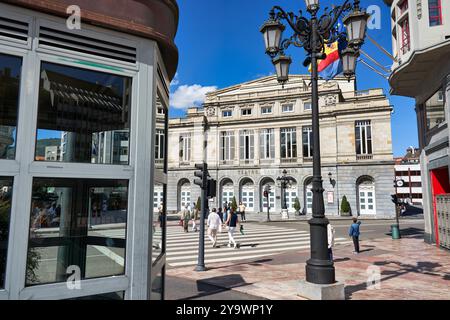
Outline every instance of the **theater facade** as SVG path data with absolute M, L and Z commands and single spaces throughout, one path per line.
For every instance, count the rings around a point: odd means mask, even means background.
M 178 53 L 174 41 L 178 23 L 178 6 L 175 0 L 122 1 L 76 1 L 81 13 L 80 26 L 74 26 L 72 1 L 54 0 L 35 1 L 18 0 L 0 2 L 0 299 L 162 299 L 164 295 L 165 261 L 165 222 L 159 223 L 158 213 L 153 210 L 153 190 L 155 185 L 163 193 L 160 202 L 165 209 L 167 177 L 166 152 L 160 152 L 155 166 L 155 149 L 158 142 L 157 129 L 167 131 L 168 122 L 169 84 L 177 69 Z
M 277 178 L 282 176 L 285 169 L 291 180 L 285 192 L 287 209 L 293 215 L 297 198 L 300 205 L 300 214 L 312 215 L 312 157 L 311 96 L 310 77 L 306 75 L 293 75 L 284 86 L 279 85 L 274 75 L 208 93 L 202 108 L 189 108 L 185 118 L 169 119 L 169 164 L 168 183 L 170 190 L 177 190 L 168 195 L 168 212 L 177 212 L 186 204 L 196 202 L 201 191 L 193 182 L 194 163 L 201 163 L 205 155 L 211 177 L 217 180 L 217 197 L 210 202 L 210 206 L 217 207 L 235 198 L 238 203 L 242 201 L 246 206 L 246 212 L 260 213 L 263 218 L 269 205 L 270 211 L 281 213 L 284 196 Z M 319 92 L 322 171 L 326 216 L 340 216 L 342 199 L 345 195 L 350 204 L 351 215 L 373 218 L 389 218 L 395 216 L 395 209 L 390 197 L 395 191 L 393 186 L 394 166 L 392 151 L 391 120 L 392 108 L 382 89 L 356 90 L 355 80 L 348 82 L 346 78 L 338 77 L 331 81 L 320 81 Z M 262 196 L 267 185 L 272 188 L 268 198 Z

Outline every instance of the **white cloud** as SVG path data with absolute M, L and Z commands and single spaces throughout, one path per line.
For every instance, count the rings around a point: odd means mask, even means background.
M 170 102 L 170 106 L 177 109 L 186 109 L 190 107 L 195 105 L 199 105 L 204 102 L 205 97 L 206 93 L 217 90 L 217 86 L 203 86 L 195 84 L 193 85 L 182 85 L 177 88 L 175 92 L 171 94 Z

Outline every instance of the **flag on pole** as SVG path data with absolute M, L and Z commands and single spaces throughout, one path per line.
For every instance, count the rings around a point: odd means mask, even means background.
M 340 37 L 338 40 L 332 43 L 325 43 L 325 50 L 326 58 L 318 61 L 318 68 L 319 76 L 326 80 L 330 80 L 343 72 L 343 66 L 342 61 L 340 58 L 340 53 L 346 46 L 346 41 L 344 37 Z M 340 34 L 344 32 L 344 27 L 342 21 L 339 20 L 336 26 L 336 31 Z M 311 73 L 311 64 L 308 69 Z

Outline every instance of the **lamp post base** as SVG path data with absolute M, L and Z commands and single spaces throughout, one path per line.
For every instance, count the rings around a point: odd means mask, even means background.
M 297 295 L 311 300 L 345 300 L 345 292 L 344 283 L 338 282 L 331 284 L 316 284 L 308 282 L 302 279 L 299 284 L 298 289 Z
M 194 270 L 195 271 L 199 272 L 206 271 L 206 267 L 204 266 L 196 266 Z

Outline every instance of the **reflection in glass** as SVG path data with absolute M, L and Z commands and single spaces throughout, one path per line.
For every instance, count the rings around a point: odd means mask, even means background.
M 37 136 L 35 155 L 36 161 L 55 161 L 108 164 L 128 164 L 129 135 L 130 123 L 131 78 L 48 63 L 43 63 L 41 68 Z
M 152 254 L 152 261 L 154 261 L 160 256 L 163 251 L 163 235 L 165 231 L 166 219 L 166 212 L 164 206 L 164 185 L 155 182 L 154 186 L 153 209 L 153 225 L 152 232 L 153 238 L 152 243 L 153 247 Z
M 125 291 L 119 291 L 117 292 L 108 293 L 93 295 L 80 297 L 76 298 L 68 299 L 66 300 L 124 300 Z
M 163 300 L 163 288 L 164 284 L 163 282 L 163 278 L 162 274 L 164 273 L 164 267 L 157 275 L 151 286 L 151 300 Z
M 426 127 L 428 131 L 436 127 L 441 123 L 445 121 L 445 116 L 444 97 L 443 90 L 440 90 L 425 102 L 426 122 Z
M 68 266 L 75 266 L 79 268 L 81 279 L 124 274 L 128 196 L 128 180 L 64 179 L 35 178 L 33 182 L 33 188 L 31 212 L 26 284 L 30 285 L 66 281 L 68 276 L 67 271 Z
M 5 274 L 6 270 L 7 256 L 8 242 L 9 232 L 10 218 L 11 208 L 12 194 L 13 178 L 5 177 L 0 177 L 0 289 L 4 289 Z
M 0 159 L 14 159 L 16 146 L 15 142 L 19 99 L 21 70 L 22 64 L 22 59 L 17 57 L 1 54 L 0 55 Z
M 165 112 L 156 112 L 155 149 L 155 171 L 157 174 L 153 183 L 153 196 L 152 200 L 153 210 L 152 241 L 152 262 L 159 258 L 165 251 L 166 218 L 166 205 L 167 185 L 157 179 L 167 173 L 167 152 L 168 148 L 164 133 L 167 132 L 168 124 L 168 118 L 167 105 L 158 92 L 156 103 L 157 110 L 161 109 Z

